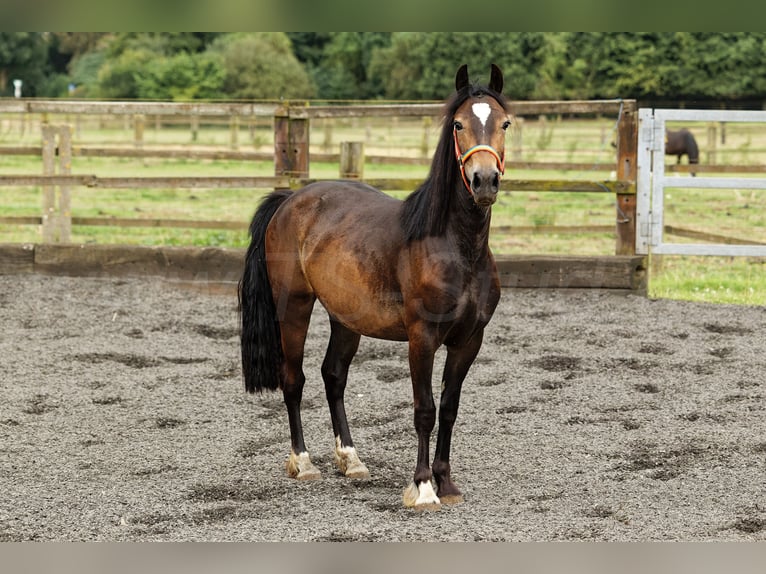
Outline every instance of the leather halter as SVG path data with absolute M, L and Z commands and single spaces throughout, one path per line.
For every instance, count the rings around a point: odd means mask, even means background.
M 464 153 L 461 152 L 458 142 L 457 128 L 453 126 L 453 138 L 456 158 L 458 162 L 463 182 L 467 190 L 473 195 L 470 185 L 465 175 L 465 162 L 474 154 L 480 152 L 486 152 L 491 154 L 495 159 L 501 175 L 504 175 L 505 165 L 504 150 L 502 155 L 497 152 L 492 146 L 484 144 L 479 144 L 470 148 Z

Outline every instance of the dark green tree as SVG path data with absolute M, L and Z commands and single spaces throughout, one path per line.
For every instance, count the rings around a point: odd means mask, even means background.
M 102 49 L 82 54 L 71 62 L 69 68 L 69 73 L 70 81 L 75 87 L 74 96 L 79 97 L 96 97 L 99 93 L 99 72 L 104 64 L 105 60 L 105 54 Z
M 567 70 L 581 70 L 580 98 L 625 98 L 679 100 L 733 100 L 745 98 L 763 98 L 766 94 L 766 60 L 764 56 L 766 33 L 700 33 L 678 32 L 644 33 L 565 33 L 565 43 L 568 47 L 553 84 L 564 88 L 563 73 Z
M 141 49 L 128 49 L 123 51 L 116 57 L 111 57 L 107 54 L 106 58 L 98 73 L 98 86 L 93 95 L 99 97 L 113 99 L 134 99 L 140 97 L 139 79 L 149 65 L 157 59 L 164 56 L 146 48 Z
M 634 98 L 646 101 L 757 101 L 766 99 L 766 32 L 559 32 L 551 33 L 501 32 L 309 32 L 236 34 L 195 32 L 90 33 L 86 32 L 0 33 L 0 93 L 6 97 L 13 93 L 12 79 L 23 79 L 25 96 L 66 96 L 68 83 L 77 84 L 75 96 L 119 98 L 159 97 L 168 98 L 230 97 L 235 98 L 284 98 L 440 100 L 452 90 L 456 67 L 467 62 L 473 80 L 486 81 L 490 62 L 502 67 L 506 82 L 505 92 L 511 99 L 563 99 Z M 218 93 L 214 85 L 221 80 L 213 63 L 217 57 L 225 77 Z
M 766 95 L 766 33 L 758 32 L 740 33 L 688 33 L 691 50 L 684 56 L 686 67 L 684 71 L 687 83 L 685 91 L 688 98 L 731 99 L 763 99 Z
M 321 64 L 313 69 L 313 77 L 322 97 L 330 99 L 369 99 L 382 96 L 383 88 L 381 83 L 369 76 L 370 62 L 375 51 L 390 45 L 391 34 L 386 32 L 341 32 L 332 34 L 331 39 L 324 47 Z
M 394 34 L 390 46 L 376 50 L 372 58 L 370 76 L 385 86 L 385 97 L 399 99 L 441 99 L 453 90 L 455 72 L 460 65 L 467 64 L 472 81 L 487 82 L 491 62 L 497 64 L 504 72 L 506 86 L 504 91 L 509 97 L 520 99 L 529 97 L 535 89 L 546 46 L 544 33 L 504 33 L 472 32 L 468 33 L 452 32 L 446 33 L 408 32 Z
M 50 34 L 55 40 L 59 52 L 67 55 L 74 59 L 85 54 L 98 50 L 102 40 L 109 34 L 101 32 L 54 32 Z
M 0 96 L 12 96 L 14 92 L 13 79 L 19 79 L 23 81 L 22 96 L 37 96 L 43 87 L 50 70 L 48 62 L 48 45 L 42 33 L 34 32 L 0 32 Z
M 109 35 L 108 46 L 108 57 L 116 57 L 127 51 L 134 51 L 151 50 L 159 55 L 170 56 L 181 52 L 190 53 L 199 53 L 204 51 L 222 34 L 205 32 L 121 32 Z
M 332 39 L 333 33 L 329 32 L 287 32 L 286 34 L 291 41 L 293 48 L 293 52 L 297 59 L 309 69 L 319 67 L 324 57 L 324 48 Z
M 290 99 L 315 97 L 316 91 L 306 70 L 293 54 L 290 40 L 284 33 L 276 32 L 229 34 L 218 39 L 209 50 L 213 53 L 219 54 L 222 59 L 225 73 L 223 92 L 225 97 L 237 99 L 272 99 L 281 98 Z

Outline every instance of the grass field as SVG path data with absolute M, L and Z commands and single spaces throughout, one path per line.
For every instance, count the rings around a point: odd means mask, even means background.
M 547 254 L 606 255 L 614 253 L 614 233 L 520 233 L 512 228 L 538 228 L 542 226 L 615 226 L 614 198 L 608 194 L 545 192 L 503 193 L 493 210 L 493 226 L 511 227 L 511 233 L 494 233 L 490 241 L 494 252 L 502 254 Z M 112 217 L 197 219 L 247 222 L 265 190 L 239 189 L 144 189 L 114 190 L 79 187 L 73 191 L 72 214 L 76 217 Z M 761 258 L 664 257 L 652 261 L 649 296 L 762 305 L 766 304 L 766 272 Z M 729 190 L 671 190 L 666 200 L 666 224 L 753 241 L 766 243 L 766 191 Z M 521 121 L 521 136 L 510 134 L 507 145 L 508 160 L 613 163 L 614 117 L 588 120 Z M 316 121 L 311 129 L 312 152 L 336 152 L 340 141 L 364 140 L 367 155 L 431 156 L 440 126 L 420 119 L 388 121 L 353 119 L 333 123 Z M 106 176 L 273 176 L 272 162 L 95 158 L 74 157 L 71 173 Z M 244 230 L 74 226 L 72 240 L 78 243 L 123 243 L 161 245 L 245 246 L 248 239 Z M 158 125 L 148 121 L 143 143 L 144 147 L 200 147 L 224 149 L 231 145 L 231 132 L 224 126 L 201 126 L 195 142 L 188 127 Z M 727 127 L 725 144 L 717 143 L 715 151 L 717 163 L 766 164 L 766 130 L 734 125 Z M 75 145 L 132 146 L 133 130 L 125 120 L 81 122 L 75 134 Z M 0 216 L 40 216 L 41 188 L 16 188 L 0 187 Z M 0 146 L 40 145 L 39 127 L 30 120 L 23 130 L 9 118 L 0 118 Z M 273 151 L 273 137 L 270 123 L 241 127 L 236 141 L 240 150 Z M 582 179 L 600 182 L 611 178 L 609 171 L 524 171 L 510 169 L 508 179 Z M 365 178 L 423 178 L 428 166 L 365 164 Z M 40 157 L 0 155 L 0 174 L 42 174 Z M 35 242 L 41 240 L 38 226 L 0 224 L 0 242 Z M 338 177 L 338 164 L 312 162 L 310 178 Z M 706 163 L 706 126 L 690 126 L 701 146 L 702 163 Z M 390 193 L 403 198 L 411 189 Z

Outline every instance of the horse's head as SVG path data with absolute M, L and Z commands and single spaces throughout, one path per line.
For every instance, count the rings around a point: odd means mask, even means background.
M 492 205 L 496 200 L 501 178 L 505 168 L 504 151 L 506 130 L 511 122 L 505 107 L 493 94 L 502 97 L 503 77 L 501 70 L 492 63 L 490 82 L 487 89 L 471 87 L 469 83 L 467 65 L 460 66 L 456 76 L 456 88 L 459 95 L 464 90 L 469 96 L 457 109 L 452 118 L 452 124 L 455 153 L 466 189 L 470 192 L 476 204 L 485 207 Z

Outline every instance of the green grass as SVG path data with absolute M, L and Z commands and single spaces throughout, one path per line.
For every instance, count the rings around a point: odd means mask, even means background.
M 510 233 L 494 233 L 489 241 L 496 254 L 611 255 L 614 251 L 614 233 L 545 234 L 522 232 L 518 228 L 548 225 L 571 226 L 615 226 L 614 197 L 600 193 L 540 192 L 503 193 L 493 209 L 493 225 L 512 228 Z M 269 190 L 235 189 L 112 189 L 74 188 L 71 214 L 82 217 L 111 217 L 197 219 L 248 222 L 259 201 Z M 761 258 L 665 257 L 652 263 L 649 296 L 713 302 L 766 305 L 766 269 Z M 666 224 L 766 243 L 766 192 L 731 190 L 670 190 L 666 202 Z M 614 118 L 594 120 L 523 122 L 523 161 L 566 161 L 602 163 L 614 161 L 613 138 Z M 416 156 L 432 153 L 440 127 L 417 120 L 379 121 L 353 119 L 330 126 L 317 121 L 312 127 L 311 142 L 313 151 L 337 151 L 338 141 L 365 140 L 365 153 Z M 133 176 L 273 176 L 272 162 L 92 158 L 74 157 L 71 173 L 108 177 Z M 72 240 L 77 243 L 219 246 L 245 247 L 248 240 L 246 231 L 203 229 L 91 227 L 74 226 Z M 718 145 L 719 159 L 728 153 L 735 163 L 764 163 L 766 137 L 747 129 L 739 135 L 733 125 L 728 128 L 726 147 Z M 0 188 L 0 215 L 40 216 L 41 188 Z M 104 131 L 85 123 L 75 145 L 132 145 L 132 131 L 117 124 Z M 510 169 L 505 177 L 515 179 L 580 179 L 600 181 L 610 179 L 610 172 L 521 171 Z M 365 167 L 365 178 L 425 178 L 429 167 L 368 163 Z M 180 127 L 156 130 L 147 122 L 145 145 L 190 146 L 190 132 Z M 41 174 L 40 158 L 0 155 L 0 174 Z M 258 126 L 251 137 L 245 126 L 240 130 L 239 149 L 273 150 L 271 126 Z M 40 242 L 38 226 L 0 224 L 0 242 Z M 0 145 L 39 145 L 39 132 L 28 126 L 23 137 L 6 125 L 0 136 Z M 197 145 L 227 148 L 230 132 L 224 128 L 201 129 Z M 310 177 L 322 179 L 338 177 L 337 164 L 312 162 Z M 705 162 L 704 126 L 697 129 Z M 412 190 L 390 192 L 400 199 Z M 671 237 L 667 240 L 685 242 L 685 238 Z
M 728 303 L 744 305 L 766 305 L 766 259 L 737 257 L 696 257 L 662 256 L 660 262 L 653 260 L 651 266 L 651 278 L 649 296 L 656 298 L 666 298 L 715 303 Z

